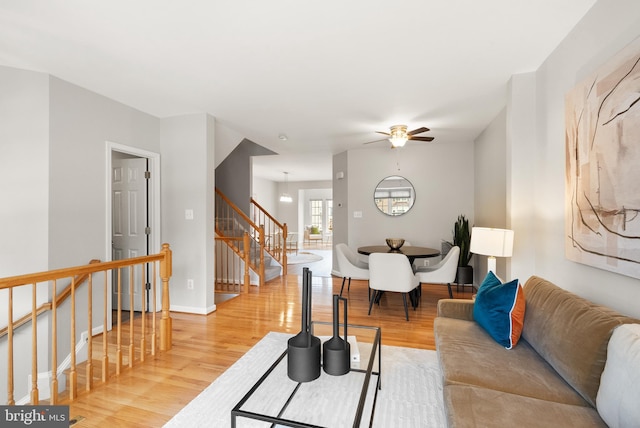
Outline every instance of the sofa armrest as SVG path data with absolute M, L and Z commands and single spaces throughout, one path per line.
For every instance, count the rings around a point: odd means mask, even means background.
M 438 308 L 437 315 L 441 317 L 453 318 L 472 321 L 474 320 L 473 314 L 474 300 L 456 299 L 442 299 L 438 301 L 437 310 Z

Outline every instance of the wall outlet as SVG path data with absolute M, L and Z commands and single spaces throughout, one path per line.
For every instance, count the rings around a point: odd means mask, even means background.
M 187 279 L 187 287 L 189 290 L 193 290 L 194 288 L 194 280 L 192 279 Z
M 191 209 L 186 209 L 185 212 L 185 219 L 188 220 L 193 220 L 194 218 L 194 211 Z

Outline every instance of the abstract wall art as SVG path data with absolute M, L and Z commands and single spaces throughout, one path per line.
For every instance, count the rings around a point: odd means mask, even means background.
M 636 39 L 592 74 L 574 87 L 565 97 L 566 178 L 565 252 L 568 259 L 640 279 L 640 39 Z

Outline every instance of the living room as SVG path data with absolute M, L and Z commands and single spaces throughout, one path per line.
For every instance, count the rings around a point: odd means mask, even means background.
M 507 278 L 526 279 L 535 273 L 581 296 L 631 316 L 640 317 L 640 284 L 639 279 L 568 260 L 565 256 L 566 239 L 565 222 L 565 93 L 640 35 L 640 5 L 634 1 L 599 0 L 592 7 L 538 68 L 507 76 L 506 104 L 478 136 L 464 141 L 446 141 L 441 137 L 429 145 L 410 145 L 389 155 L 389 148 L 356 148 L 333 155 L 331 177 L 334 206 L 333 243 L 344 242 L 353 247 L 384 242 L 384 238 L 400 235 L 417 243 L 438 248 L 441 240 L 448 238 L 457 215 L 466 214 L 476 226 L 504 227 L 515 231 L 514 256 L 499 263 L 499 272 Z M 105 140 L 162 154 L 162 242 L 170 242 L 175 254 L 171 303 L 201 315 L 216 310 L 211 283 L 214 271 L 206 261 L 212 259 L 213 170 L 226 150 L 246 137 L 243 133 L 205 112 L 161 118 L 85 88 L 81 82 L 70 82 L 52 73 L 1 65 L 0 70 L 0 92 L 7 95 L 0 99 L 3 123 L 0 129 L 4 150 L 0 159 L 0 183 L 12 183 L 1 191 L 7 208 L 0 215 L 1 234 L 9 244 L 0 249 L 0 277 L 83 264 L 91 258 L 109 259 L 109 239 L 104 232 L 108 208 L 104 196 L 106 155 Z M 384 177 L 399 171 L 417 187 L 416 207 L 400 221 L 377 214 L 372 201 L 373 188 Z M 476 283 L 482 280 L 486 258 L 475 259 Z M 194 221 L 184 222 L 184 207 L 195 209 Z M 273 202 L 285 222 L 292 221 L 283 207 Z M 250 196 L 251 182 L 238 184 Z M 187 289 L 187 277 L 195 280 L 194 290 Z M 284 189 L 284 183 L 274 184 L 277 196 Z M 354 211 L 362 212 L 362 217 L 354 217 Z
M 411 235 L 421 229 L 419 242 L 437 247 L 441 239 L 446 239 L 458 214 L 466 214 L 476 226 L 509 227 L 515 231 L 514 255 L 507 264 L 507 276 L 526 278 L 533 273 L 559 280 L 570 290 L 635 316 L 640 292 L 635 279 L 568 261 L 564 256 L 564 94 L 584 76 L 637 37 L 633 2 L 598 1 L 538 69 L 510 77 L 506 105 L 492 123 L 474 140 L 409 147 L 404 148 L 417 153 L 398 163 L 403 172 L 415 174 L 419 205 L 425 203 L 410 222 L 382 222 L 380 226 L 370 223 L 381 219 L 365 212 L 362 219 L 353 218 L 352 211 L 371 210 L 371 191 L 382 177 L 396 170 L 396 164 L 384 149 L 352 150 L 333 156 L 333 175 L 344 171 L 346 179 L 332 181 L 335 216 L 333 242 L 346 242 L 352 246 L 371 243 L 398 234 Z M 23 207 L 22 195 L 33 195 L 28 222 L 14 210 L 4 211 L 3 233 L 10 242 L 30 242 L 28 247 L 3 249 L 3 276 L 82 263 L 89 253 L 103 259 L 108 239 L 104 234 L 104 173 L 97 170 L 105 163 L 104 141 L 112 141 L 162 154 L 162 200 L 195 209 L 196 219 L 185 225 L 182 213 L 166 209 L 162 216 L 162 240 L 171 243 L 176 252 L 172 303 L 201 313 L 214 309 L 213 293 L 206 289 L 213 272 L 204 262 L 213 254 L 207 231 L 211 222 L 213 194 L 208 173 L 231 144 L 237 144 L 244 135 L 204 113 L 159 119 L 48 74 L 3 67 L 3 90 L 15 96 L 2 99 L 7 119 L 3 137 L 12 147 L 11 155 L 3 156 L 4 182 L 9 182 L 15 167 L 29 164 L 32 178 L 7 194 L 7 206 Z M 442 193 L 463 200 L 450 212 L 439 214 L 447 205 L 421 186 L 461 174 L 467 174 L 450 188 L 442 188 Z M 463 151 L 463 166 L 435 158 L 429 151 Z M 444 173 L 428 176 L 423 162 L 438 162 Z M 195 281 L 195 290 L 186 290 L 187 271 Z M 15 98 L 29 108 L 28 113 L 14 107 Z M 73 238 L 77 225 L 83 225 L 82 239 Z M 237 184 L 250 196 L 250 182 Z M 27 129 L 20 126 L 26 119 L 32 125 Z M 410 163 L 419 156 L 425 157 L 420 163 Z M 180 190 L 185 188 L 192 189 L 188 195 Z

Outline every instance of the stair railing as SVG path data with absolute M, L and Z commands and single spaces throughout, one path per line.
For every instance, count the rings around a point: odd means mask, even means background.
M 221 293 L 238 294 L 248 292 L 250 284 L 250 275 L 249 271 L 250 261 L 250 256 L 249 252 L 242 249 L 251 249 L 249 233 L 244 232 L 242 237 L 215 237 L 215 292 Z M 235 255 L 240 255 L 240 257 L 235 257 Z
M 102 300 L 102 382 L 107 382 L 110 375 L 107 333 L 108 327 L 108 287 L 110 275 L 114 280 L 118 298 L 117 311 L 118 324 L 117 329 L 115 374 L 120 374 L 123 364 L 123 349 L 128 346 L 128 366 L 133 367 L 136 352 L 134 340 L 134 270 L 138 269 L 140 280 L 140 290 L 150 289 L 152 304 L 147 308 L 144 293 L 140 293 L 142 313 L 139 329 L 139 361 L 143 361 L 147 352 L 147 336 L 151 338 L 150 355 L 155 355 L 158 348 L 157 336 L 159 335 L 159 350 L 171 350 L 172 342 L 172 320 L 170 316 L 169 281 L 172 274 L 172 253 L 168 244 L 163 244 L 159 254 L 107 262 L 94 262 L 87 265 L 4 278 L 0 278 L 0 290 L 7 289 L 7 326 L 0 331 L 0 337 L 7 336 L 7 380 L 6 401 L 8 405 L 15 405 L 15 344 L 14 331 L 31 321 L 31 382 L 28 401 L 32 404 L 39 404 L 38 365 L 38 314 L 46 312 L 51 312 L 51 331 L 49 335 L 51 341 L 50 394 L 50 404 L 58 404 L 58 343 L 65 334 L 58 332 L 60 307 L 66 299 L 70 299 L 69 327 L 70 357 L 68 380 L 68 394 L 71 401 L 77 398 L 78 378 L 76 355 L 77 337 L 77 291 L 80 284 L 87 283 L 86 320 L 87 338 L 86 390 L 91 390 L 93 385 L 93 300 L 100 295 L 94 293 L 94 285 L 103 287 Z M 129 320 L 128 345 L 123 346 L 122 299 L 122 280 L 125 268 L 129 273 Z M 31 312 L 14 321 L 14 307 L 25 308 L 24 302 L 31 294 Z M 157 276 L 161 279 L 161 316 L 158 330 L 157 323 Z M 41 295 L 49 293 L 49 285 L 53 297 L 50 303 L 38 306 L 38 287 Z M 62 292 L 57 294 L 58 282 L 70 278 L 72 283 Z M 21 359 L 26 360 L 25 346 L 20 346 L 18 352 Z M 147 317 L 151 318 L 151 326 L 147 325 Z M 145 277 L 149 267 L 149 278 Z M 14 296 L 18 296 L 18 302 L 14 301 Z
M 231 201 L 216 187 L 215 212 L 215 232 L 218 237 L 223 238 L 240 237 L 246 232 L 250 237 L 249 248 L 240 248 L 236 246 L 231 247 L 238 257 L 244 257 L 248 252 L 249 256 L 249 266 L 259 276 L 259 286 L 264 286 L 265 278 L 265 265 L 264 254 L 267 249 L 266 243 L 267 239 L 264 228 L 255 223 Z
M 283 275 L 287 277 L 287 241 L 288 231 L 286 223 L 282 224 L 275 219 L 268 211 L 252 198 L 250 198 L 251 216 L 254 223 L 263 226 L 267 238 L 265 243 L 267 251 L 277 262 L 281 264 Z

